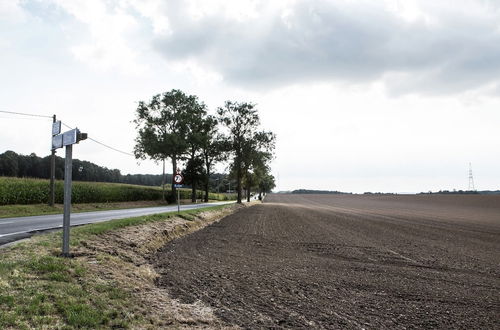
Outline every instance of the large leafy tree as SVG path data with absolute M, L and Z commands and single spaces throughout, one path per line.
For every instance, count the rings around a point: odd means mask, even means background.
M 187 125 L 187 145 L 188 145 L 186 157 L 187 162 L 185 171 L 184 171 L 186 182 L 191 185 L 191 198 L 192 202 L 196 202 L 196 192 L 199 184 L 203 181 L 205 176 L 202 156 L 201 151 L 202 143 L 204 139 L 204 134 L 203 130 L 206 114 L 207 116 L 206 107 L 202 102 L 197 105 L 184 114 L 185 118 L 184 118 Z
M 276 186 L 275 179 L 273 175 L 269 173 L 265 173 L 261 178 L 259 185 L 259 199 L 262 199 L 262 194 L 265 193 L 271 192 Z
M 179 160 L 187 153 L 189 146 L 189 122 L 193 117 L 193 113 L 198 111 L 204 106 L 199 103 L 197 96 L 187 95 L 183 92 L 179 90 L 173 89 L 171 91 L 156 95 L 148 102 L 140 101 L 137 108 L 135 122 L 138 133 L 134 150 L 135 157 L 143 159 L 148 157 L 154 160 L 159 161 L 169 157 L 172 162 L 172 170 L 174 174 L 178 167 Z M 176 189 L 172 180 L 173 201 L 176 197 Z
M 241 204 L 242 196 L 242 181 L 245 175 L 248 171 L 254 158 L 253 153 L 262 153 L 273 154 L 275 136 L 272 132 L 259 131 L 260 120 L 254 104 L 227 101 L 224 106 L 218 109 L 219 121 L 226 126 L 228 130 L 226 138 L 227 144 L 229 145 L 232 158 L 232 168 L 235 174 L 237 188 L 237 202 Z
M 243 170 L 243 176 L 245 184 L 247 201 L 250 201 L 250 192 L 252 188 L 258 188 L 260 182 L 266 173 L 270 172 L 269 164 L 273 157 L 273 152 L 275 143 L 275 135 L 269 132 L 256 132 L 244 145 L 243 160 L 242 164 Z
M 208 203 L 210 180 L 213 167 L 216 162 L 224 161 L 226 158 L 226 152 L 229 148 L 222 135 L 218 133 L 218 120 L 213 115 L 208 115 L 203 121 L 200 132 L 201 141 L 200 145 L 201 149 L 201 155 L 203 160 L 205 176 L 204 185 L 205 192 L 204 201 Z

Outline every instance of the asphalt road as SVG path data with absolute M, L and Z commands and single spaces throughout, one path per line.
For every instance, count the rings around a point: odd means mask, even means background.
M 49 215 L 24 217 L 6 218 L 0 219 L 0 245 L 31 236 L 37 232 L 61 228 L 63 220 L 63 214 Z M 177 206 L 166 206 L 164 207 L 152 207 L 92 212 L 76 213 L 71 214 L 71 226 L 76 226 L 84 224 L 101 222 L 116 219 L 120 219 L 153 214 L 171 212 L 177 211 Z M 181 210 L 186 210 L 226 204 L 232 202 L 217 202 L 215 203 L 210 203 L 181 205 Z

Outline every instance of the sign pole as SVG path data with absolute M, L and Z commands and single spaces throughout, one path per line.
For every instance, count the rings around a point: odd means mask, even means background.
M 69 246 L 70 224 L 71 201 L 72 181 L 72 143 L 66 146 L 65 168 L 64 183 L 64 205 L 63 228 L 63 243 L 62 252 L 63 256 L 68 257 L 69 255 Z
M 180 213 L 180 191 L 181 190 L 177 189 L 177 194 L 178 194 L 177 198 L 178 206 L 178 213 Z

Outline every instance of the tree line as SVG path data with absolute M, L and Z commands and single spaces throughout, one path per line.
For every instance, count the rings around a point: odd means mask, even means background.
M 137 108 L 135 121 L 137 132 L 134 154 L 139 160 L 148 158 L 158 161 L 171 160 L 172 172 L 176 173 L 181 162 L 185 164 L 182 174 L 192 190 L 192 200 L 195 200 L 196 190 L 202 187 L 205 191 L 205 201 L 208 201 L 209 179 L 216 163 L 229 162 L 230 176 L 236 180 L 237 201 L 241 204 L 243 188 L 249 201 L 251 189 L 258 189 L 259 193 L 271 191 L 275 187 L 274 178 L 270 173 L 270 163 L 273 157 L 276 136 L 271 132 L 260 129 L 260 119 L 255 105 L 251 103 L 226 101 L 223 107 L 218 107 L 215 115 L 209 114 L 206 105 L 194 95 L 188 95 L 180 90 L 174 89 L 170 91 L 155 95 L 148 101 L 140 101 Z M 172 178 L 172 196 L 176 197 L 176 189 Z
M 124 175 L 117 169 L 109 169 L 84 160 L 73 159 L 72 175 L 73 179 L 77 181 L 124 183 L 141 185 L 158 186 L 162 183 L 162 175 L 142 174 L 130 174 Z M 0 176 L 25 177 L 47 179 L 50 177 L 50 156 L 40 157 L 33 153 L 29 155 L 22 155 L 10 150 L 0 154 Z M 61 181 L 64 177 L 64 158 L 56 156 L 55 161 L 55 178 Z

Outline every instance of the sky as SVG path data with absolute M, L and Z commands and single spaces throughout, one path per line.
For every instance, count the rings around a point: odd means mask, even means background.
M 257 103 L 263 129 L 277 133 L 277 142 L 272 171 L 277 180 L 277 190 L 318 189 L 352 192 L 412 192 L 468 189 L 470 162 L 472 166 L 476 190 L 500 189 L 500 0 L 275 0 L 271 1 L 173 0 L 26 0 L 0 0 L 0 110 L 53 116 L 72 127 L 78 127 L 92 138 L 131 154 L 137 132 L 133 123 L 138 102 L 174 88 L 199 97 L 213 113 L 227 100 Z M 7 150 L 43 156 L 50 154 L 51 119 L 0 113 L 0 153 Z M 74 157 L 128 173 L 162 173 L 161 165 L 150 161 L 137 161 L 133 156 L 113 151 L 87 139 L 73 148 Z

